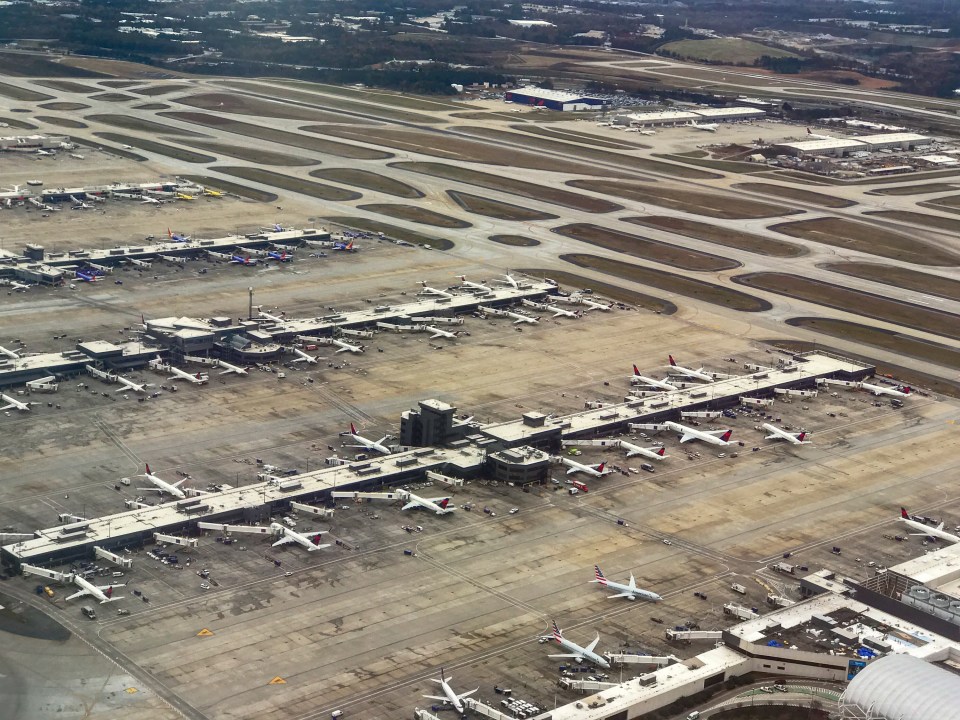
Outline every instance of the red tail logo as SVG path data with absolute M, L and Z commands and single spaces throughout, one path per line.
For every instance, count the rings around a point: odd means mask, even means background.
M 317 534 L 311 538 L 311 542 L 315 545 L 319 545 L 320 543 L 321 538 L 321 534 Z
M 438 504 L 442 509 L 446 509 L 449 502 L 449 498 L 443 498 Z
M 634 363 L 633 367 L 634 375 L 639 376 L 640 374 L 640 372 L 636 365 Z
M 355 435 L 357 432 L 353 423 L 350 424 L 350 430 L 352 432 L 350 433 Z
M 605 466 L 605 462 L 603 462 L 597 467 L 597 471 L 601 473 L 603 472 Z
M 665 447 L 662 447 L 655 453 L 660 456 L 664 456 L 665 454 Z
M 112 587 L 108 587 L 105 592 L 105 594 L 107 598 L 111 598 L 113 593 L 113 589 Z
M 146 474 L 150 475 L 151 474 L 152 474 L 148 464 L 145 465 L 146 469 Z
M 797 437 L 798 440 L 802 442 L 805 438 L 806 434 L 805 432 L 801 432 Z
M 728 441 L 732 434 L 732 430 L 728 430 L 719 438 L 724 441 Z
M 668 355 L 669 360 L 669 364 L 672 366 L 676 366 L 676 363 L 672 355 Z
M 910 519 L 909 515 L 905 509 L 906 508 L 901 507 L 901 517 L 904 519 Z

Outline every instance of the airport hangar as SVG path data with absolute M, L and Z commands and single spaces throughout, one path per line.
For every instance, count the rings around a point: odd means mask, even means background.
M 543 89 L 538 87 L 529 86 L 505 92 L 504 101 L 561 111 L 577 111 L 602 109 L 609 104 L 609 100 L 602 99 L 569 92 Z
M 128 511 L 91 520 L 35 531 L 34 538 L 3 546 L 0 559 L 5 566 L 18 569 L 23 564 L 61 563 L 91 556 L 95 548 L 115 550 L 154 540 L 154 533 L 195 535 L 197 520 L 221 522 L 262 522 L 277 512 L 289 508 L 291 503 L 328 502 L 333 491 L 359 491 L 381 486 L 422 481 L 428 472 L 469 478 L 485 471 L 497 479 L 519 483 L 545 481 L 549 472 L 550 456 L 542 450 L 558 450 L 563 440 L 626 432 L 630 423 L 680 421 L 683 413 L 736 406 L 743 397 L 770 397 L 776 392 L 809 391 L 826 379 L 855 382 L 874 375 L 875 367 L 822 352 L 816 351 L 793 356 L 792 362 L 779 368 L 729 378 L 644 399 L 632 398 L 624 403 L 549 419 L 539 413 L 527 413 L 518 421 L 485 425 L 456 421 L 454 406 L 435 400 L 422 401 L 418 409 L 404 412 L 401 419 L 400 443 L 415 449 L 386 456 L 334 466 L 283 479 L 272 478 L 257 484 Z

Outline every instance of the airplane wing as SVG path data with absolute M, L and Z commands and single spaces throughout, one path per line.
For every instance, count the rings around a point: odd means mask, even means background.
M 697 439 L 697 436 L 692 434 L 683 434 L 680 440 L 681 444 L 687 442 L 691 440 Z
M 585 651 L 589 653 L 589 652 L 593 652 L 599 642 L 599 633 L 596 637 L 587 647 L 586 645 Z
M 608 596 L 606 596 L 610 599 L 626 597 L 633 597 L 635 593 L 628 591 L 617 594 Z
M 551 654 L 547 657 L 554 658 L 573 658 L 581 662 L 584 658 L 583 654 L 575 653 L 568 653 L 566 654 Z
M 469 696 L 477 692 L 478 692 L 479 688 L 476 688 L 476 689 L 463 693 L 457 695 L 458 699 L 461 699 Z
M 284 536 L 271 545 L 274 547 L 281 545 L 288 544 L 296 542 L 294 538 L 290 536 Z
M 581 469 L 577 467 L 572 467 L 567 470 L 567 474 L 572 474 L 579 471 Z
M 424 506 L 420 501 L 413 500 L 404 505 L 400 510 L 408 510 L 417 507 Z
M 82 589 L 64 599 L 68 601 L 74 599 L 91 594 L 88 590 Z

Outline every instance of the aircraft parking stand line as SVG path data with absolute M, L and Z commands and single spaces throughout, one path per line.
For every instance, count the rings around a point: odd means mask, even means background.
M 3 546 L 0 557 L 6 565 L 70 560 L 88 556 L 93 545 L 113 549 L 143 541 L 159 530 L 169 534 L 195 531 L 197 520 L 223 522 L 238 518 L 247 510 L 266 507 L 273 511 L 289 507 L 290 502 L 327 499 L 334 490 L 350 491 L 423 480 L 428 471 L 470 476 L 478 472 L 494 450 L 527 445 L 558 445 L 566 438 L 626 429 L 631 422 L 679 418 L 682 410 L 736 404 L 743 393 L 769 394 L 777 387 L 815 383 L 823 377 L 860 378 L 873 375 L 874 367 L 821 352 L 813 352 L 795 356 L 794 361 L 787 367 L 664 394 L 663 398 L 649 403 L 632 402 L 556 418 L 547 423 L 544 416 L 529 412 L 521 421 L 482 426 L 470 444 L 451 449 L 421 448 L 308 472 L 277 482 L 265 482 L 38 531 L 35 538 Z

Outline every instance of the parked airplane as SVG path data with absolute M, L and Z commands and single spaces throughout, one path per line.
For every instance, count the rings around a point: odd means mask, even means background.
M 5 394 L 0 393 L 0 400 L 8 404 L 0 408 L 0 411 L 4 411 L 12 409 L 15 409 L 19 411 L 30 411 L 30 403 L 26 403 L 16 400 L 16 399 Z
M 631 574 L 629 584 L 622 584 L 608 580 L 603 574 L 598 565 L 595 565 L 595 578 L 589 582 L 597 583 L 612 590 L 619 591 L 619 594 L 608 596 L 608 598 L 617 598 L 624 597 L 632 601 L 639 598 L 656 602 L 662 600 L 661 596 L 654 592 L 638 588 L 635 581 L 633 574 Z
M 514 324 L 526 323 L 535 324 L 539 323 L 539 317 L 534 317 L 510 311 L 479 305 L 477 310 L 483 314 L 488 314 L 496 316 L 507 317 L 513 319 Z
M 354 241 L 351 239 L 348 243 L 340 241 L 334 243 L 332 247 L 335 251 L 355 252 L 359 249 L 354 247 Z
M 564 317 L 579 318 L 581 313 L 568 310 L 546 303 L 540 303 L 527 299 L 522 299 L 521 302 L 524 306 L 545 312 L 549 312 L 553 313 L 553 318 L 564 316 Z
M 175 379 L 179 378 L 195 384 L 202 385 L 207 383 L 209 379 L 205 373 L 198 372 L 195 374 L 190 373 L 175 367 L 171 365 L 167 368 L 171 375 L 170 379 Z
M 682 443 L 694 440 L 700 440 L 711 444 L 723 446 L 734 445 L 729 440 L 733 430 L 701 431 L 672 421 L 668 421 L 660 424 L 632 424 L 630 427 L 640 429 L 649 429 L 657 431 L 667 429 L 681 434 L 680 442 Z
M 0 284 L 6 285 L 12 288 L 17 291 L 23 291 L 28 290 L 32 287 L 29 284 L 21 283 L 11 279 L 6 281 L 0 282 Z
M 920 531 L 911 535 L 920 535 L 929 537 L 954 543 L 960 543 L 960 537 L 944 531 L 944 524 L 942 521 L 937 527 L 931 527 L 921 522 L 911 519 L 905 508 L 901 507 L 901 521 L 910 528 Z
M 267 253 L 267 258 L 275 260 L 281 262 L 288 262 L 292 260 L 293 258 L 292 254 L 288 254 L 286 250 L 281 251 L 271 251 Z
M 358 435 L 354 424 L 350 423 L 350 432 L 341 433 L 341 435 L 349 435 L 357 445 L 353 445 L 348 447 L 355 447 L 364 448 L 370 450 L 375 450 L 384 454 L 392 454 L 391 450 L 382 443 L 388 439 L 389 435 L 385 436 L 376 442 Z
M 274 547 L 287 544 L 299 544 L 311 552 L 320 549 L 329 547 L 329 544 L 321 544 L 322 535 L 329 531 L 318 531 L 307 534 L 299 533 L 279 523 L 272 523 L 268 526 L 245 526 L 223 525 L 213 523 L 199 522 L 197 526 L 201 529 L 211 529 L 226 533 L 242 533 L 281 536 L 271 545 Z
M 677 365 L 677 364 L 672 355 L 668 355 L 670 366 L 670 371 L 709 382 L 713 382 L 714 378 L 710 375 L 704 372 L 703 373 L 704 368 L 694 370 Z
M 599 640 L 599 634 L 587 647 L 582 647 L 563 637 L 562 631 L 554 620 L 553 625 L 553 637 L 563 648 L 572 651 L 566 654 L 552 654 L 548 657 L 555 658 L 574 658 L 579 662 L 588 661 L 604 669 L 609 669 L 610 665 L 609 660 L 594 652 Z
M 220 372 L 220 375 L 232 373 L 239 375 L 246 375 L 249 373 L 245 368 L 231 364 L 219 358 L 216 362 L 217 366 L 225 369 Z
M 558 456 L 562 464 L 568 467 L 567 474 L 582 472 L 586 473 L 595 477 L 601 477 L 614 471 L 605 468 L 605 461 L 595 465 L 588 465 L 580 463 L 566 457 Z
M 426 281 L 420 281 L 420 283 L 423 288 L 424 289 L 417 294 L 424 295 L 432 295 L 444 298 L 452 298 L 456 296 L 452 293 L 431 287 L 426 284 Z
M 719 127 L 718 124 L 712 123 L 691 123 L 690 127 L 694 129 L 708 132 L 715 133 Z
M 450 339 L 454 339 L 458 338 L 457 333 L 448 331 L 429 325 L 423 325 L 425 330 L 432 333 L 430 339 L 436 339 L 441 338 Z
M 456 694 L 450 687 L 449 682 L 453 678 L 445 678 L 442 667 L 440 679 L 431 679 L 440 685 L 444 696 L 423 695 L 424 698 L 440 701 L 453 707 L 461 716 L 464 712 L 463 699 L 477 692 L 479 688 L 473 690 L 462 694 Z
M 162 479 L 155 475 L 150 471 L 149 464 L 146 464 L 146 472 L 135 477 L 144 477 L 154 485 L 154 487 L 148 488 L 136 488 L 139 490 L 157 492 L 161 494 L 167 493 L 179 499 L 184 499 L 187 497 L 185 492 L 179 488 L 186 481 L 186 477 L 174 483 L 170 483 Z
M 245 257 L 236 255 L 231 255 L 229 262 L 232 264 L 239 264 L 245 266 L 254 266 L 257 264 L 257 260 L 250 257 L 249 256 Z
M 509 274 L 505 274 L 501 276 L 505 279 L 501 280 L 496 280 L 495 282 L 511 286 L 514 289 L 519 289 L 519 283 L 514 277 Z
M 654 446 L 649 448 L 645 448 L 624 440 L 620 440 L 620 446 L 627 451 L 626 457 L 633 457 L 638 455 L 652 459 L 661 461 L 669 457 L 665 453 L 665 447 L 661 446 Z
M 220 191 L 214 190 L 207 188 L 203 189 L 203 194 L 210 197 L 219 198 L 223 198 L 223 193 Z
M 817 134 L 812 133 L 811 129 L 808 126 L 806 129 L 808 139 L 831 140 L 835 140 L 836 138 L 832 136 Z
M 312 356 L 305 352 L 295 347 L 289 347 L 288 350 L 299 357 L 293 361 L 294 363 L 303 362 L 310 364 L 317 364 L 317 358 Z
M 178 192 L 176 195 L 177 199 L 187 201 L 192 201 L 195 199 L 194 196 L 186 193 L 182 193 Z
M 420 508 L 432 511 L 438 515 L 444 515 L 454 512 L 454 507 L 449 505 L 450 500 L 449 496 L 430 498 L 421 497 L 406 490 L 397 490 L 392 492 L 381 493 L 373 492 L 332 492 L 333 499 L 348 499 L 401 500 L 406 504 L 400 509 L 405 510 Z
M 638 368 L 634 363 L 633 368 L 633 375 L 629 376 L 633 384 L 642 384 L 668 391 L 673 391 L 678 389 L 676 386 L 669 383 L 644 376 L 640 372 Z
M 124 386 L 114 392 L 122 392 L 131 391 L 139 393 L 146 392 L 147 384 L 139 384 L 117 375 L 116 380 Z
M 472 282 L 467 280 L 465 275 L 460 275 L 456 276 L 461 280 L 461 285 L 465 287 L 485 293 L 489 293 L 492 292 L 492 289 L 485 285 L 481 283 Z
M 361 345 L 354 345 L 339 339 L 332 339 L 331 343 L 339 348 L 335 353 L 345 352 L 360 353 L 364 353 L 364 347 Z
M 20 359 L 19 355 L 16 351 L 10 350 L 0 345 L 0 354 L 7 357 L 11 359 Z
M 163 201 L 159 200 L 148 195 L 142 195 L 141 204 L 162 205 Z
M 772 440 L 782 439 L 796 445 L 811 444 L 810 441 L 805 440 L 807 432 L 801 432 L 797 434 L 791 433 L 768 423 L 763 423 L 761 427 L 772 434 L 765 436 L 765 439 Z
M 870 384 L 862 382 L 858 384 L 860 388 L 871 392 L 875 395 L 890 395 L 896 397 L 909 397 L 913 389 L 908 386 L 898 386 L 898 388 L 894 388 Z
M 179 243 L 183 243 L 188 242 L 191 238 L 188 236 L 176 233 L 172 233 L 169 227 L 168 230 L 168 236 L 171 241 Z
M 117 587 L 124 587 L 126 584 L 115 584 L 103 586 L 97 586 L 91 583 L 78 574 L 75 573 L 70 576 L 73 583 L 79 587 L 79 591 L 65 598 L 65 600 L 70 600 L 84 596 L 92 596 L 101 602 L 101 604 L 121 599 L 125 596 L 113 597 L 113 589 Z
M 84 282 L 94 283 L 99 281 L 100 277 L 93 273 L 88 271 L 79 270 L 75 270 L 75 278 Z

